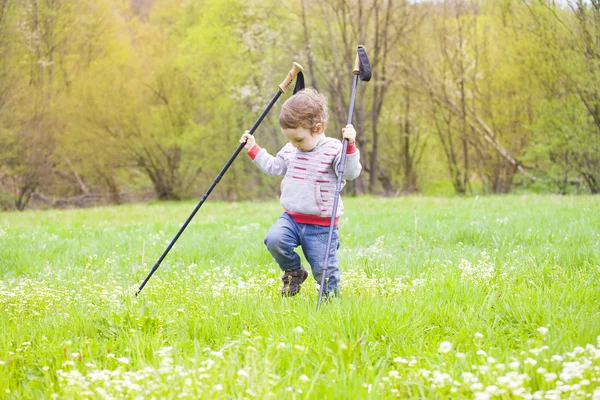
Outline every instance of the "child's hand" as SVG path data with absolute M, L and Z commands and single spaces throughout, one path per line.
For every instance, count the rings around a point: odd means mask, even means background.
M 348 139 L 350 143 L 354 143 L 356 138 L 356 132 L 352 124 L 348 124 L 345 128 L 342 129 L 342 135 L 344 139 Z
M 253 135 L 250 134 L 248 130 L 241 136 L 240 143 L 242 143 L 246 142 L 244 148 L 248 150 L 248 151 L 252 149 L 255 145 L 256 141 Z

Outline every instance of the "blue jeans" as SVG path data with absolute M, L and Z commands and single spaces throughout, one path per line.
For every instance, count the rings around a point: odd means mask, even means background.
M 301 246 L 304 255 L 311 267 L 314 279 L 320 284 L 321 280 L 329 230 L 329 226 L 322 226 L 310 224 L 303 224 L 295 222 L 289 214 L 284 214 L 275 222 L 266 235 L 264 242 L 270 252 L 283 271 L 301 268 L 301 258 L 295 251 L 296 247 Z M 338 227 L 334 227 L 327 271 L 327 280 L 324 291 L 337 293 L 340 279 L 340 273 L 338 265 L 337 251 L 340 245 L 338 233 Z

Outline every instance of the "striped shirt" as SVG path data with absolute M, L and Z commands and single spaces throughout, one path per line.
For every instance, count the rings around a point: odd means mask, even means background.
M 256 145 L 248 152 L 249 156 L 262 171 L 270 175 L 284 176 L 281 186 L 281 194 L 280 201 L 285 210 L 296 222 L 329 226 L 333 210 L 337 179 L 337 171 L 341 156 L 342 144 L 338 139 L 325 137 L 317 143 L 314 149 L 307 152 L 297 149 L 290 143 L 286 144 L 274 157 L 265 150 Z M 352 180 L 359 176 L 362 168 L 360 161 L 360 154 L 354 143 L 349 143 L 347 150 L 346 162 L 341 188 L 345 186 L 345 180 Z M 335 222 L 336 226 L 344 211 L 342 200 L 340 196 Z

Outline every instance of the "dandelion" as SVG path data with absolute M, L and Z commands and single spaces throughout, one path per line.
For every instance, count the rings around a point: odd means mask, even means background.
M 441 342 L 439 347 L 438 352 L 443 353 L 447 353 L 451 351 L 452 349 L 452 343 L 448 341 L 443 341 L 445 342 Z

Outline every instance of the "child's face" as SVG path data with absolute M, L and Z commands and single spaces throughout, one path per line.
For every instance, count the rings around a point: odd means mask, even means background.
M 313 132 L 308 129 L 301 127 L 293 129 L 282 129 L 283 134 L 291 143 L 294 147 L 298 149 L 306 152 L 310 151 L 315 148 L 318 142 L 323 136 L 323 130 L 321 124 L 317 124 Z

